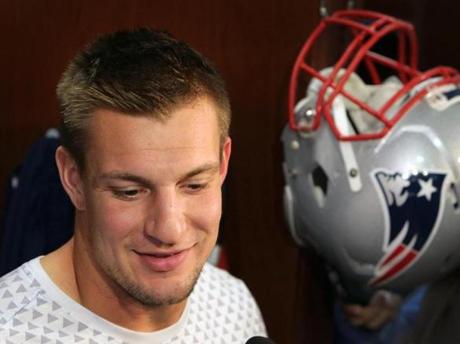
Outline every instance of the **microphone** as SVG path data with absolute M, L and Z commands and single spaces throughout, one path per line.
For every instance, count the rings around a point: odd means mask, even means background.
M 259 336 L 256 336 L 249 338 L 246 343 L 247 344 L 277 344 L 270 339 L 265 337 L 263 337 Z

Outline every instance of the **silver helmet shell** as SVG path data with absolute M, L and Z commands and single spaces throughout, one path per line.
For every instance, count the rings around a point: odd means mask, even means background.
M 292 235 L 299 245 L 312 245 L 338 273 L 342 283 L 350 298 L 364 302 L 378 288 L 404 293 L 420 284 L 434 279 L 450 271 L 460 263 L 460 207 L 460 91 L 456 72 L 427 74 L 423 79 L 415 72 L 401 82 L 395 76 L 388 81 L 365 84 L 349 67 L 339 64 L 313 74 L 304 98 L 296 99 L 298 85 L 291 90 L 292 105 L 290 123 L 283 131 L 285 190 L 285 212 Z M 305 54 L 298 58 L 297 63 L 305 61 Z

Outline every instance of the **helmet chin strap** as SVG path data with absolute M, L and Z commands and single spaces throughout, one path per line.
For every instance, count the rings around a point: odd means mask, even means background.
M 342 159 L 344 163 L 347 173 L 347 177 L 350 187 L 353 192 L 359 192 L 362 188 L 362 183 L 358 165 L 353 148 L 352 142 L 346 141 L 339 141 L 339 147 Z M 338 129 L 343 133 L 347 135 L 353 134 L 353 129 L 347 117 L 346 112 L 345 105 L 341 96 L 337 96 L 333 102 L 333 112 L 334 120 Z

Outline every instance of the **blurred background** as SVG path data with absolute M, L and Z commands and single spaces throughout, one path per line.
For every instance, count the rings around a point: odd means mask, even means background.
M 55 96 L 55 86 L 65 66 L 80 48 L 99 34 L 119 29 L 146 26 L 165 29 L 180 39 L 187 42 L 214 62 L 226 80 L 233 107 L 232 137 L 233 149 L 230 172 L 226 183 L 223 228 L 223 243 L 227 251 L 230 272 L 246 282 L 260 305 L 270 335 L 277 343 L 327 343 L 331 341 L 331 295 L 325 287 L 316 256 L 298 249 L 290 237 L 284 219 L 282 203 L 283 176 L 281 167 L 282 155 L 280 140 L 281 131 L 287 120 L 287 97 L 290 72 L 299 49 L 319 20 L 319 1 L 243 0 L 155 0 L 2 0 L 0 4 L 0 41 L 2 46 L 0 56 L 0 209 L 4 209 L 7 180 L 13 170 L 24 158 L 30 146 L 50 128 L 58 125 L 59 118 Z M 460 11 L 460 3 L 446 0 L 360 0 L 355 7 L 378 11 L 410 21 L 415 25 L 419 37 L 421 69 L 441 64 L 460 68 L 459 32 L 455 29 Z M 331 0 L 326 2 L 330 12 L 346 7 L 347 1 Z M 334 50 L 334 41 L 328 48 Z M 0 248 L 2 235 L 0 226 Z

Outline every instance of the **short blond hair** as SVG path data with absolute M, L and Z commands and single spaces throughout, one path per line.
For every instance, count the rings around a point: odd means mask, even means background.
M 69 151 L 77 162 L 80 169 L 84 169 L 87 140 L 88 123 L 96 109 L 107 109 L 133 116 L 146 115 L 161 119 L 168 117 L 174 108 L 203 96 L 209 97 L 217 107 L 221 148 L 228 135 L 231 113 L 228 96 L 223 79 L 207 59 L 186 44 L 175 39 L 167 33 L 146 28 L 130 31 L 120 31 L 100 37 L 74 58 L 69 64 L 57 86 L 57 93 L 61 114 L 61 124 L 60 128 L 63 146 Z

